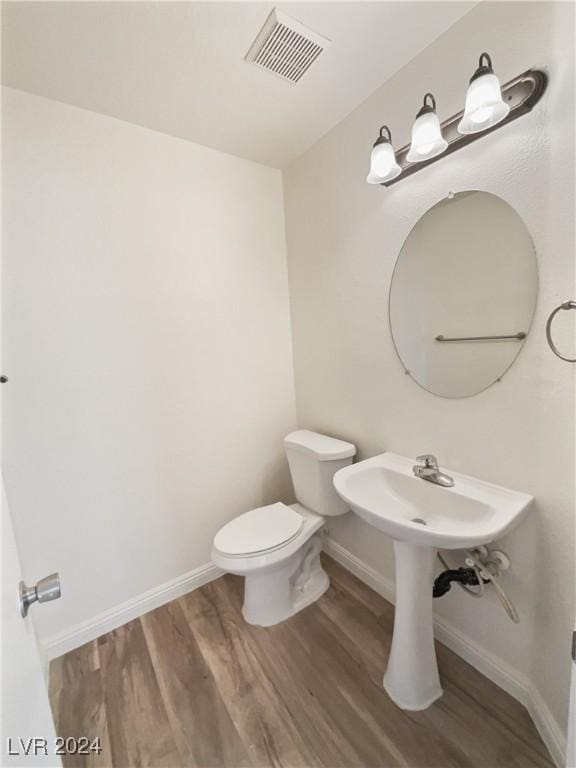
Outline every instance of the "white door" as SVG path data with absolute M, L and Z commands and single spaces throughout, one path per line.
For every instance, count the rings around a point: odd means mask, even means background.
M 20 562 L 4 488 L 2 483 L 2 661 L 1 673 L 2 706 L 0 714 L 2 745 L 2 753 L 0 765 L 4 768 L 11 766 L 61 766 L 61 761 L 55 752 L 55 732 L 40 657 L 30 614 L 25 619 L 21 616 L 18 597 L 18 589 L 21 578 Z M 49 610 L 49 606 L 34 605 L 31 610 Z
M 576 621 L 573 637 L 572 656 L 573 660 L 572 667 L 571 688 L 569 714 L 568 734 L 567 757 L 567 768 L 576 768 Z

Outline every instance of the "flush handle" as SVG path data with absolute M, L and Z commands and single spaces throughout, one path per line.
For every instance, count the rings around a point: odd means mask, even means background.
M 24 619 L 27 616 L 29 608 L 35 602 L 43 603 L 58 599 L 61 595 L 60 579 L 58 573 L 54 573 L 42 579 L 35 586 L 27 587 L 22 580 L 19 585 L 19 598 L 21 614 Z

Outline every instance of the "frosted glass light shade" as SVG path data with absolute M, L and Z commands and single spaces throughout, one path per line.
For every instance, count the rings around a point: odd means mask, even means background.
M 382 138 L 375 143 L 371 152 L 369 173 L 367 177 L 367 182 L 371 184 L 379 184 L 394 179 L 401 173 L 401 169 L 396 160 L 394 150 L 390 142 Z
M 473 134 L 487 129 L 499 123 L 508 115 L 511 107 L 502 100 L 501 87 L 498 77 L 494 73 L 490 72 L 476 78 L 471 81 L 467 91 L 464 115 L 458 126 L 458 132 L 462 134 Z
M 409 162 L 420 162 L 434 157 L 444 152 L 449 143 L 443 138 L 439 121 L 437 114 L 431 110 L 418 116 L 413 125 L 411 147 L 406 157 Z

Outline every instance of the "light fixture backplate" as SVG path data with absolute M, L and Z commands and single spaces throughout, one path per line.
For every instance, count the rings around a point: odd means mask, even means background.
M 514 120 L 531 111 L 540 100 L 546 89 L 548 81 L 548 76 L 544 71 L 537 69 L 530 69 L 502 86 L 502 98 L 510 107 L 509 113 L 502 121 L 483 131 L 471 134 L 461 134 L 457 131 L 457 127 L 464 113 L 464 109 L 440 123 L 442 134 L 449 146 L 440 154 L 427 160 L 416 163 L 408 162 L 407 157 L 411 144 L 407 144 L 396 151 L 396 161 L 403 171 L 397 177 L 381 184 L 387 187 L 397 183 L 416 172 L 440 160 L 449 154 L 487 135 Z

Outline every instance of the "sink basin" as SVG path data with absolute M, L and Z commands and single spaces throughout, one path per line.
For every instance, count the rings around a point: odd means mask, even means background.
M 501 537 L 515 526 L 527 510 L 532 500 L 530 495 L 514 491 L 464 475 L 448 471 L 456 483 L 450 488 L 442 487 L 414 476 L 412 471 L 415 461 L 392 453 L 385 453 L 342 469 L 334 476 L 334 485 L 338 493 L 359 517 L 398 540 L 445 549 L 457 549 L 468 548 L 491 542 Z
M 385 453 L 339 470 L 334 476 L 334 485 L 338 494 L 360 518 L 393 538 L 395 558 L 395 611 L 393 640 L 383 683 L 390 697 L 403 710 L 424 710 L 442 695 L 434 645 L 432 595 L 437 549 L 464 549 L 488 543 L 507 533 L 519 522 L 530 506 L 532 496 L 450 471 L 446 472 L 454 479 L 454 487 L 443 487 L 413 475 L 414 460 L 391 453 Z

